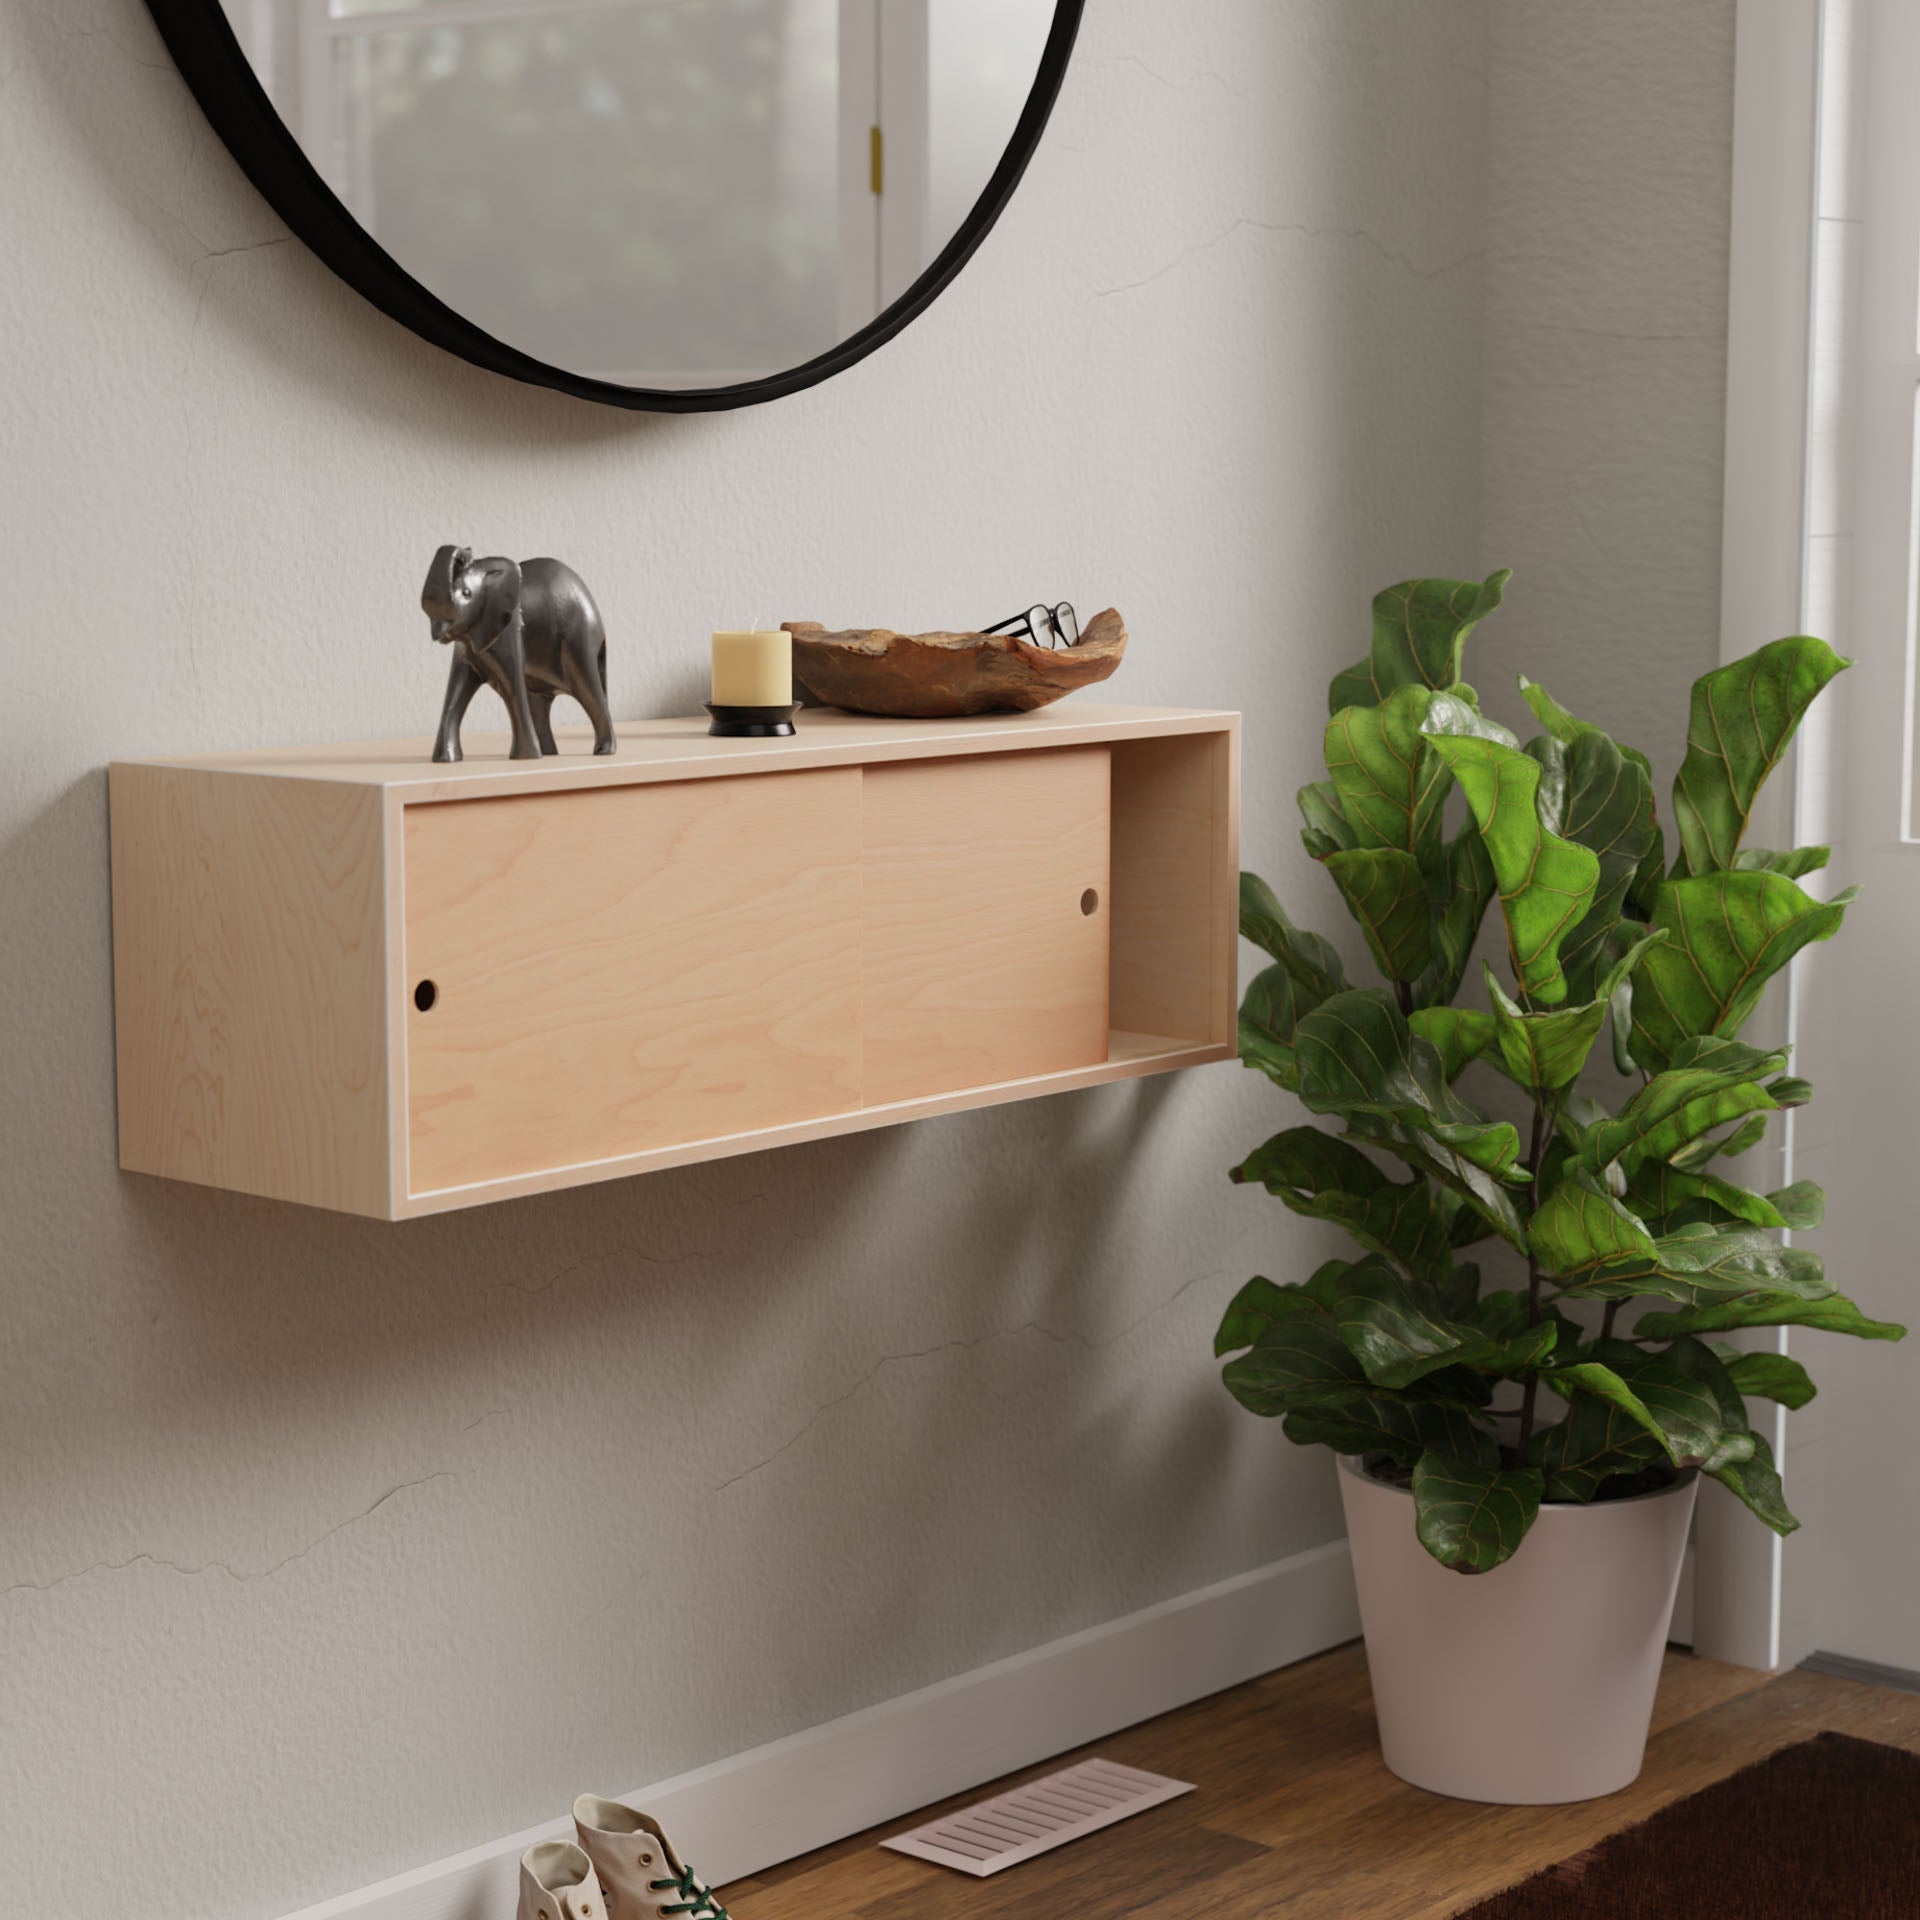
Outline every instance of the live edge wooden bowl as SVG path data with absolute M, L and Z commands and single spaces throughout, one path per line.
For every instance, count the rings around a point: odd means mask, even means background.
M 1051 650 L 1002 634 L 939 632 L 911 635 L 885 629 L 828 631 L 816 622 L 784 622 L 793 639 L 794 676 L 815 699 L 843 710 L 892 717 L 944 718 L 998 711 L 1026 711 L 1045 706 L 1080 688 L 1105 680 L 1120 666 L 1128 638 L 1120 613 L 1108 608 L 1088 623 L 1077 646 Z

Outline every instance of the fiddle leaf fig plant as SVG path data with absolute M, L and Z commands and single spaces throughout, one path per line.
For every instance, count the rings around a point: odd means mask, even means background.
M 1215 1343 L 1229 1391 L 1296 1441 L 1360 1455 L 1411 1491 L 1419 1540 L 1447 1568 L 1484 1573 L 1518 1550 L 1543 1502 L 1587 1503 L 1653 1490 L 1692 1470 L 1715 1477 L 1780 1534 L 1795 1527 L 1767 1441 L 1749 1423 L 1749 1396 L 1802 1407 L 1815 1391 L 1802 1365 L 1776 1353 L 1744 1353 L 1714 1336 L 1757 1327 L 1810 1326 L 1876 1340 L 1903 1337 L 1834 1289 L 1818 1256 L 1777 1237 L 1819 1225 L 1825 1196 L 1809 1182 L 1767 1194 L 1741 1184 L 1736 1169 L 1775 1113 L 1812 1098 L 1785 1054 L 1740 1040 L 1766 986 L 1804 946 L 1838 931 L 1852 894 L 1819 901 L 1800 884 L 1829 850 L 1764 851 L 1743 844 L 1757 794 L 1814 698 L 1846 664 L 1819 638 L 1784 638 L 1698 681 L 1666 839 L 1649 761 L 1523 678 L 1519 690 L 1541 731 L 1526 743 L 1487 717 L 1461 673 L 1467 637 L 1501 602 L 1508 572 L 1480 582 L 1412 580 L 1377 596 L 1370 656 L 1332 681 L 1324 779 L 1299 790 L 1304 843 L 1347 906 L 1383 985 L 1351 983 L 1335 946 L 1295 923 L 1264 880 L 1242 875 L 1240 930 L 1272 959 L 1249 985 L 1240 1014 L 1240 1056 L 1324 1122 L 1283 1128 L 1232 1171 L 1301 1215 L 1340 1226 L 1357 1250 L 1285 1285 L 1255 1277 L 1230 1303 Z M 1486 1006 L 1455 1005 L 1496 900 L 1504 966 L 1481 968 Z M 1502 1244 L 1525 1269 L 1524 1289 L 1487 1289 L 1473 1251 Z M 1479 1103 L 1472 1089 L 1505 1081 L 1519 1127 Z M 1588 1089 L 1609 1072 L 1620 1094 L 1605 1106 Z

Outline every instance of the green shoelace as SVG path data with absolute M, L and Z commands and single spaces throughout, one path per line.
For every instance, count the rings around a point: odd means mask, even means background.
M 677 1890 L 684 1898 L 679 1902 L 667 1904 L 660 1909 L 662 1913 L 688 1915 L 690 1920 L 731 1920 L 727 1910 L 718 1903 L 711 1891 L 698 1883 L 691 1868 L 685 1868 L 678 1877 L 649 1881 L 649 1891 Z

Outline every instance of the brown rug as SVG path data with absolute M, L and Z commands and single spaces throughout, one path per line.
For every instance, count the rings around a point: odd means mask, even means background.
M 1827 1732 L 1762 1760 L 1469 1910 L 1462 1920 L 1920 1920 L 1920 1756 L 1843 1735 Z

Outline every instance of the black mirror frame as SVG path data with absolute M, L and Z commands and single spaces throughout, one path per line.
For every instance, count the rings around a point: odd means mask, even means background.
M 1004 210 L 1037 148 L 1061 89 L 1086 0 L 1056 0 L 1055 15 L 1035 81 L 1007 149 L 962 227 L 923 274 L 877 318 L 822 355 L 784 372 L 724 388 L 674 390 L 632 388 L 577 375 L 533 358 L 486 333 L 415 280 L 358 222 L 313 167 L 255 75 L 218 0 L 147 0 L 147 5 L 184 80 L 232 155 L 292 232 L 357 293 L 421 337 L 476 366 L 524 382 L 629 410 L 681 413 L 726 410 L 773 400 L 817 384 L 863 359 L 918 317 L 958 274 Z

